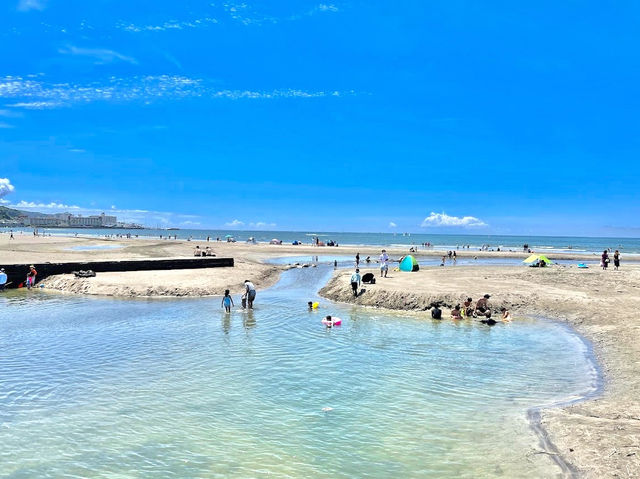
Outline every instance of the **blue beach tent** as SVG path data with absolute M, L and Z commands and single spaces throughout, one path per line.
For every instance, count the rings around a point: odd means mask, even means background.
M 419 270 L 419 265 L 416 259 L 411 255 L 408 255 L 400 262 L 399 267 L 400 271 L 414 272 Z

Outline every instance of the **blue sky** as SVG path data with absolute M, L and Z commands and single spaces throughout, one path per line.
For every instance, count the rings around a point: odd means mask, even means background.
M 640 4 L 626 1 L 605 6 L 599 2 L 347 1 L 256 1 L 6 0 L 0 7 L 0 176 L 0 202 L 44 212 L 68 211 L 86 213 L 111 210 L 121 218 L 160 226 L 351 231 L 399 231 L 640 236 L 640 208 L 636 186 L 640 175 L 639 158 Z

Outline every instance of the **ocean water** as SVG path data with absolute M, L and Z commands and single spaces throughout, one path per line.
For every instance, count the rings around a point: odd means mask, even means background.
M 169 231 L 160 229 L 126 230 L 92 229 L 56 229 L 45 229 L 47 234 L 62 235 L 101 236 L 119 234 L 127 234 L 147 238 L 154 238 L 176 236 L 180 239 L 191 239 L 195 241 L 202 241 L 209 237 L 213 239 L 219 238 L 224 241 L 226 235 L 231 235 L 238 241 L 245 241 L 250 237 L 259 242 L 267 242 L 275 238 L 289 244 L 296 240 L 307 244 L 311 243 L 313 237 L 318 236 L 322 242 L 332 240 L 342 245 L 410 246 L 431 243 L 434 249 L 447 250 L 469 244 L 471 251 L 476 251 L 484 245 L 488 245 L 492 250 L 498 248 L 522 252 L 524 244 L 528 244 L 533 251 L 545 253 L 577 253 L 600 254 L 607 248 L 618 249 L 623 255 L 640 255 L 640 238 L 569 237 L 563 236 L 515 236 L 491 235 L 419 234 L 367 233 L 283 231 L 255 231 L 187 229 Z M 32 234 L 32 230 L 25 230 L 22 234 Z M 4 228 L 0 230 L 8 233 L 8 228 Z
M 263 477 L 287 478 L 420 477 L 552 477 L 561 471 L 548 455 L 536 453 L 539 444 L 526 419 L 529 408 L 580 398 L 596 389 L 599 379 L 586 344 L 568 329 L 557 322 L 523 319 L 491 327 L 469 322 L 433 321 L 423 316 L 388 313 L 321 300 L 320 310 L 309 313 L 306 304 L 331 273 L 329 265 L 287 271 L 275 287 L 258 292 L 255 311 L 222 313 L 219 298 L 167 300 L 124 300 L 53 294 L 40 291 L 11 291 L 0 296 L 0 477 L 182 478 Z M 319 322 L 325 313 L 343 318 L 343 326 L 327 329 Z

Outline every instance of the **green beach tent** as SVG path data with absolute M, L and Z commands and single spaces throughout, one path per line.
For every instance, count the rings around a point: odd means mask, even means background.
M 400 271 L 405 271 L 410 272 L 419 270 L 419 265 L 417 261 L 412 255 L 408 255 L 400 262 L 399 267 Z
M 551 265 L 552 263 L 545 255 L 537 254 L 533 254 L 523 261 L 524 264 L 531 265 L 541 261 L 544 261 L 547 265 Z

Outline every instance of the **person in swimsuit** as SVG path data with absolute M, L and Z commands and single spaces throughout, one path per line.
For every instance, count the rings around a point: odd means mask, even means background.
M 601 257 L 601 265 L 604 271 L 605 270 L 606 270 L 610 261 L 609 259 L 607 250 L 604 250 Z
M 473 314 L 473 309 L 474 311 L 473 305 L 473 301 L 471 297 L 468 297 L 465 302 L 464 300 L 463 306 L 465 314 L 467 317 L 471 317 Z
M 618 250 L 615 250 L 614 255 L 614 264 L 615 270 L 619 270 L 618 269 L 620 265 L 620 254 Z
M 459 304 L 457 304 L 451 312 L 451 315 L 452 319 L 459 320 L 463 319 L 461 312 L 461 309 Z
M 231 307 L 235 305 L 234 304 L 232 297 L 230 295 L 230 291 L 231 290 L 227 289 L 224 294 L 221 305 L 225 308 L 226 312 L 229 313 L 231 312 Z
M 490 296 L 489 294 L 485 294 L 483 298 L 477 301 L 476 307 L 473 314 L 475 318 L 479 315 L 482 316 L 486 316 L 488 319 L 491 315 L 490 309 L 488 303 Z

